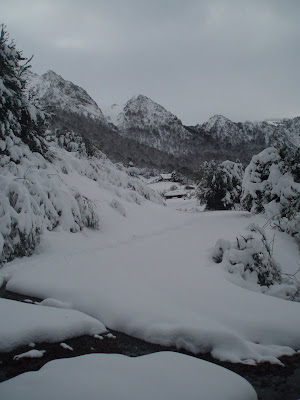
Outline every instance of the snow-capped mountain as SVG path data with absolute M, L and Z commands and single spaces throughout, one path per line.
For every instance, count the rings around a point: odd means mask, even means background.
M 146 145 L 168 153 L 174 155 L 186 155 L 190 152 L 186 144 L 190 139 L 192 135 L 183 125 L 179 119 L 160 105 L 156 103 L 147 97 L 142 95 L 138 95 L 131 98 L 123 107 L 114 105 L 108 111 L 110 120 L 117 126 L 121 135 L 129 138 Z M 120 112 L 117 115 L 116 111 Z
M 29 92 L 39 98 L 40 101 L 43 106 L 52 107 L 71 113 L 82 115 L 86 117 L 106 123 L 106 120 L 102 112 L 95 101 L 91 98 L 85 90 L 69 81 L 67 81 L 53 71 L 49 70 L 48 72 L 40 76 L 36 74 L 30 73 L 28 75 L 28 81 L 27 88 Z
M 215 115 L 209 119 L 205 124 L 195 126 L 200 131 L 204 131 L 214 139 L 223 142 L 227 142 L 232 145 L 245 144 L 253 142 L 257 143 L 261 143 L 268 146 L 273 145 L 277 142 L 284 144 L 288 141 L 288 144 L 299 147 L 300 143 L 300 118 L 276 120 L 277 121 L 251 122 L 247 121 L 243 123 L 240 122 L 236 123 L 221 115 Z
M 222 115 L 214 115 L 205 123 L 201 126 L 204 131 L 208 133 L 215 139 L 220 139 L 224 140 L 226 138 L 231 138 L 229 139 L 238 138 L 240 139 L 240 132 L 236 124 L 227 118 Z
M 133 96 L 125 105 L 115 105 L 103 108 L 103 112 L 85 90 L 74 84 L 64 79 L 53 71 L 49 71 L 43 75 L 30 74 L 28 89 L 31 96 L 36 96 L 42 106 L 52 111 L 50 126 L 63 132 L 74 131 L 93 143 L 113 160 L 125 163 L 132 161 L 138 166 L 148 166 L 171 171 L 175 169 L 187 174 L 193 171 L 197 171 L 201 163 L 206 160 L 215 159 L 219 161 L 240 159 L 244 164 L 248 163 L 253 155 L 257 154 L 265 148 L 275 144 L 300 147 L 300 118 L 278 120 L 258 122 L 234 122 L 221 115 L 215 115 L 203 124 L 194 126 L 184 126 L 180 120 L 173 114 L 144 95 Z
M 179 160 L 172 155 L 154 148 L 125 136 L 120 134 L 120 129 L 111 122 L 117 123 L 112 117 L 106 118 L 94 100 L 88 95 L 86 91 L 71 82 L 65 80 L 53 71 L 50 71 L 41 76 L 35 74 L 29 73 L 28 79 L 29 83 L 27 88 L 29 96 L 34 98 L 42 107 L 51 112 L 50 125 L 50 129 L 65 133 L 72 131 L 82 136 L 85 140 L 93 143 L 113 161 L 126 164 L 131 161 L 136 165 L 143 167 L 147 166 L 158 169 L 163 169 L 167 163 L 169 169 L 178 169 L 179 171 L 183 168 L 188 169 L 188 161 L 183 159 Z M 115 106 L 110 107 L 110 114 L 114 113 L 116 119 L 124 107 Z
M 234 122 L 221 115 L 215 115 L 203 124 L 192 127 L 184 126 L 178 118 L 156 103 L 144 96 L 140 95 L 132 98 L 123 106 L 114 105 L 109 109 L 105 110 L 105 114 L 114 125 L 118 128 L 121 135 L 146 145 L 179 157 L 189 157 L 191 169 L 204 160 L 214 158 L 221 160 L 228 158 L 233 160 L 237 158 L 246 163 L 251 159 L 252 155 L 257 153 L 266 147 L 277 144 L 300 147 L 300 117 L 290 120 L 286 119 L 273 121 L 253 122 Z

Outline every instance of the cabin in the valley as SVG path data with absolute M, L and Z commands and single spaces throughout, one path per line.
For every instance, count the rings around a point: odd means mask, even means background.
M 185 189 L 188 190 L 195 190 L 196 188 L 196 186 L 188 184 L 188 185 L 185 186 Z
M 172 181 L 172 174 L 170 173 L 168 174 L 160 174 L 160 181 L 163 182 L 168 182 Z
M 173 191 L 169 191 L 165 193 L 164 194 L 164 198 L 167 199 L 178 198 L 182 198 L 186 197 L 187 193 L 185 191 L 181 190 L 171 190 Z

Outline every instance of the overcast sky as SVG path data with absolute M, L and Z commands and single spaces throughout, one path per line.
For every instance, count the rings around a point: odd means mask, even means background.
M 134 95 L 143 94 L 162 105 L 177 116 L 186 124 L 202 123 L 215 114 L 221 114 L 235 121 L 258 120 L 280 117 L 300 116 L 300 1 L 295 0 L 97 0 L 11 0 L 1 3 L 1 15 L 9 33 L 25 56 L 35 55 L 32 63 L 33 71 L 40 74 L 52 69 L 64 78 L 84 88 L 99 105 L 123 104 Z

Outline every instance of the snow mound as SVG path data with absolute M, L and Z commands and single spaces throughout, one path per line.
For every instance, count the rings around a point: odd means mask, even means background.
M 0 337 L 0 351 L 8 352 L 19 346 L 28 344 L 32 342 L 38 343 L 47 342 L 58 342 L 67 339 L 80 336 L 85 334 L 90 335 L 98 334 L 107 331 L 105 327 L 100 321 L 74 310 L 67 310 L 43 306 L 27 304 L 5 299 L 0 299 L 0 316 L 1 320 L 6 322 L 1 324 Z
M 68 359 L 52 361 L 42 367 L 40 371 L 25 373 L 0 385 L 0 396 L 8 400 L 19 398 L 26 400 L 42 398 L 46 400 L 63 400 L 67 399 L 80 400 L 112 399 L 117 400 L 142 400 L 164 399 L 209 400 L 213 399 L 232 400 L 256 400 L 257 396 L 253 388 L 245 379 L 234 373 L 216 365 L 184 355 L 168 352 L 162 352 L 140 357 L 132 358 L 121 355 L 94 354 Z

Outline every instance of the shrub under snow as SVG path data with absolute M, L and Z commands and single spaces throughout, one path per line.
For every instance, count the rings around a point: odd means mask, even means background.
M 22 150 L 24 155 L 20 157 L 19 162 L 15 163 L 5 157 L 1 159 L 0 168 L 1 172 L 0 179 L 0 234 L 1 252 L 0 261 L 3 262 L 12 259 L 16 256 L 30 255 L 39 241 L 43 229 L 53 230 L 59 224 L 63 229 L 78 232 L 85 226 L 99 228 L 99 217 L 94 205 L 79 192 L 68 187 L 57 172 L 56 168 L 37 153 L 32 153 L 26 145 L 21 145 L 17 147 L 20 155 Z
M 274 258 L 272 249 L 273 241 L 268 240 L 264 229 L 252 223 L 249 227 L 251 233 L 246 235 L 237 237 L 236 241 L 232 242 L 227 240 L 219 239 L 214 248 L 212 256 L 216 263 L 222 263 L 226 271 L 234 277 L 233 280 L 237 283 L 254 290 L 260 290 L 265 293 L 290 300 L 300 301 L 300 283 L 295 275 L 291 275 L 284 273 L 279 265 Z
M 253 234 L 237 237 L 236 242 L 232 243 L 222 239 L 217 242 L 214 249 L 213 258 L 216 262 L 220 262 L 224 260 L 228 263 L 228 272 L 232 273 L 237 272 L 241 274 L 244 279 L 248 279 L 251 274 L 260 286 L 269 286 L 276 282 L 281 282 L 280 268 L 276 263 L 272 256 L 271 248 L 262 229 L 256 225 L 251 225 L 250 228 Z

